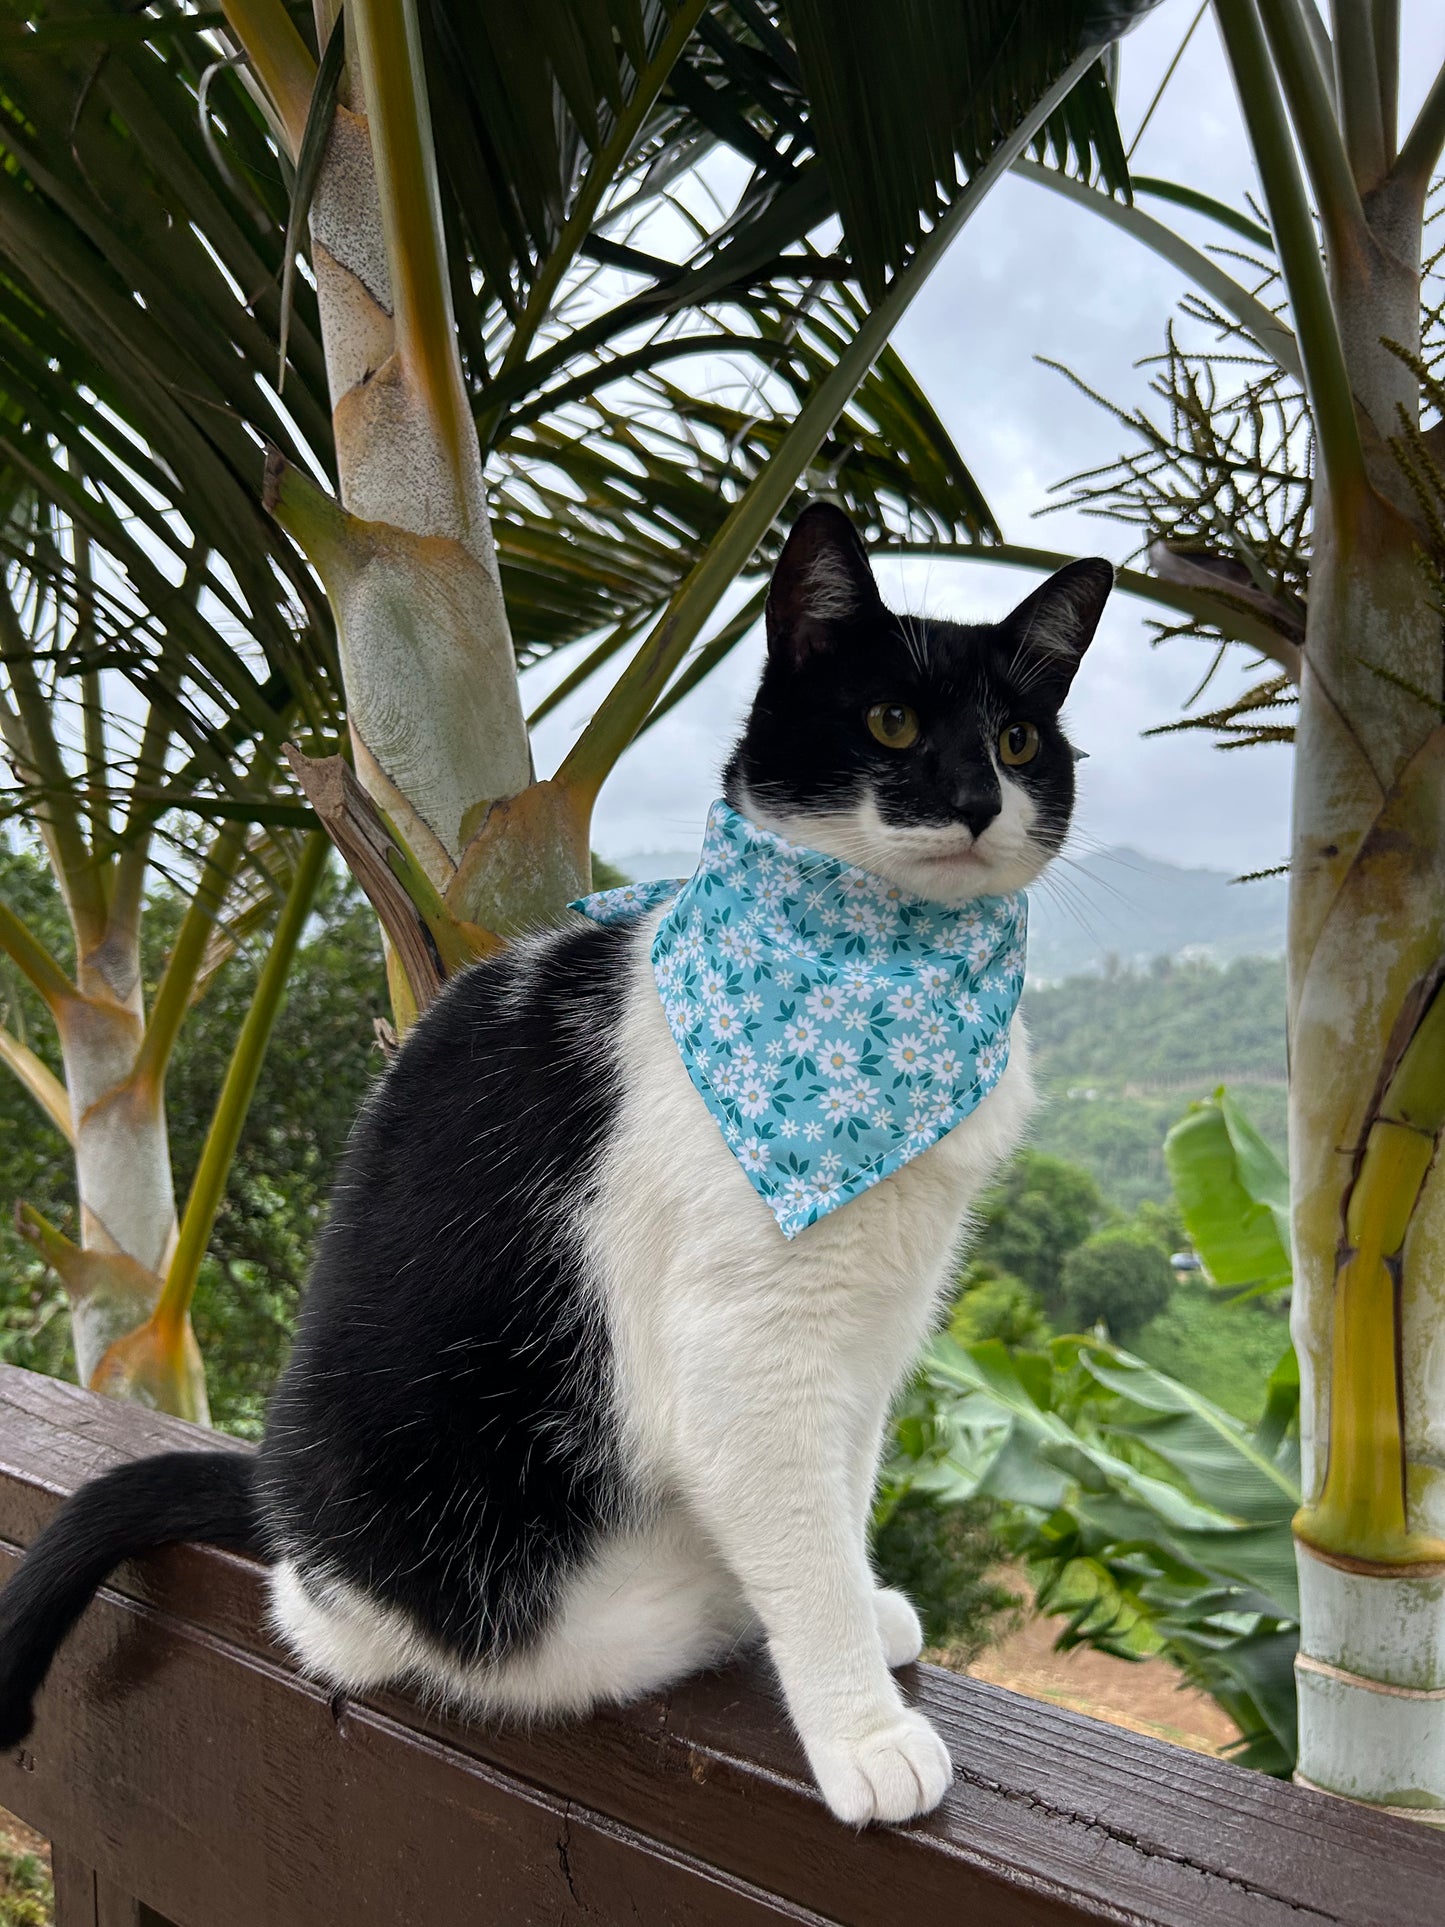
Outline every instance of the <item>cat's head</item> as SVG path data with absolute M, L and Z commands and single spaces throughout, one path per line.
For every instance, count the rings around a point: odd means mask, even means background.
M 964 624 L 894 615 L 879 595 L 862 543 L 843 511 L 820 501 L 805 508 L 792 529 L 774 573 L 766 606 L 767 658 L 754 706 L 723 778 L 727 800 L 750 820 L 893 881 L 911 894 L 946 904 L 1022 888 L 1035 878 L 1064 841 L 1074 802 L 1074 753 L 1059 722 L 1060 710 L 1114 580 L 1110 562 L 1089 558 L 1065 566 L 997 624 Z

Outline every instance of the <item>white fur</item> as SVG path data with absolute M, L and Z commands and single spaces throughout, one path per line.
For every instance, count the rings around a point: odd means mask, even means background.
M 823 623 L 843 621 L 857 613 L 863 603 L 863 592 L 858 581 L 834 550 L 826 547 L 814 557 L 805 576 L 806 614 L 810 619 Z
M 615 1352 L 615 1404 L 628 1470 L 652 1504 L 651 1523 L 614 1536 L 570 1583 L 550 1628 L 532 1649 L 498 1663 L 466 1668 L 413 1626 L 325 1573 L 282 1563 L 273 1574 L 272 1615 L 279 1634 L 314 1674 L 355 1692 L 402 1678 L 477 1712 L 555 1717 L 654 1691 L 763 1635 L 808 1758 L 830 1807 L 847 1823 L 903 1819 L 937 1805 L 953 1774 L 944 1746 L 925 1720 L 906 1706 L 888 1669 L 915 1659 L 923 1641 L 916 1613 L 902 1595 L 877 1588 L 865 1551 L 871 1495 L 888 1409 L 919 1351 L 947 1287 L 967 1209 L 1020 1139 L 1032 1100 L 1025 1034 L 1016 1019 L 1007 1071 L 986 1101 L 927 1152 L 788 1242 L 732 1155 L 686 1072 L 667 1029 L 648 958 L 653 919 L 639 930 L 618 1044 L 621 1103 L 615 1128 L 575 1227 Z
M 865 790 L 858 801 L 844 809 L 796 815 L 769 807 L 765 801 L 748 793 L 738 805 L 752 821 L 789 839 L 891 880 L 919 898 L 955 907 L 977 896 L 1005 894 L 1022 889 L 1037 878 L 1041 865 L 1037 807 L 1030 793 L 993 759 L 1000 782 L 1001 805 L 998 814 L 977 836 L 962 822 L 939 825 L 896 825 L 883 820 L 872 789 Z
M 1029 656 L 1051 659 L 1053 663 L 1072 669 L 1078 662 L 1097 622 L 1097 584 L 1055 576 L 1045 583 L 1018 638 L 1011 674 Z

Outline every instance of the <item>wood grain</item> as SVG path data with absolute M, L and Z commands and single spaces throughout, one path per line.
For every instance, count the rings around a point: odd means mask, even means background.
M 949 1741 L 959 1777 L 941 1811 L 913 1827 L 849 1833 L 831 1819 L 813 1791 L 769 1677 L 759 1665 L 702 1677 L 667 1695 L 566 1728 L 502 1731 L 456 1721 L 394 1693 L 337 1708 L 293 1671 L 264 1630 L 262 1572 L 251 1560 L 185 1546 L 119 1570 L 66 1648 L 42 1697 L 33 1739 L 0 1763 L 0 1801 L 51 1837 L 65 1865 L 90 1871 L 95 1895 L 141 1912 L 66 1911 L 61 1927 L 163 1927 L 379 1927 L 586 1922 L 702 1927 L 782 1921 L 892 1926 L 1075 1927 L 1087 1921 L 1189 1927 L 1440 1927 L 1445 1920 L 1445 1839 L 1413 1826 L 966 1679 L 920 1667 L 906 1683 Z M 108 1403 L 69 1386 L 0 1367 L 0 1562 L 6 1569 L 70 1489 L 120 1459 L 217 1440 L 179 1422 Z

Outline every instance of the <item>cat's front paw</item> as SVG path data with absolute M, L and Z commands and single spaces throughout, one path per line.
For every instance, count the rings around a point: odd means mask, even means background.
M 887 1665 L 892 1670 L 910 1664 L 918 1659 L 924 1644 L 923 1630 L 916 1610 L 904 1594 L 892 1588 L 878 1588 L 874 1594 L 875 1615 Z
M 822 1793 L 833 1814 L 845 1824 L 861 1827 L 871 1822 L 901 1822 L 933 1810 L 942 1800 L 953 1778 L 953 1766 L 941 1739 L 923 1715 L 902 1708 L 882 1727 L 852 1742 L 830 1742 L 808 1751 Z

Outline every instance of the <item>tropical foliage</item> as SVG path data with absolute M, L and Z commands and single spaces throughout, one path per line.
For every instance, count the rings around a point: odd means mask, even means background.
M 879 1506 L 885 1521 L 900 1506 L 998 1504 L 1001 1541 L 1025 1566 L 1039 1609 L 1063 1619 L 1058 1648 L 1087 1645 L 1129 1660 L 1162 1654 L 1225 1709 L 1240 1728 L 1242 1761 L 1280 1775 L 1292 1771 L 1296 1756 L 1295 1654 L 1298 1646 L 1299 1601 L 1290 1528 L 1299 1500 L 1298 1375 L 1290 1348 L 1255 1392 L 1257 1419 L 1246 1423 L 1186 1383 L 1120 1348 L 1105 1335 L 1048 1337 L 1037 1326 L 966 1340 L 980 1285 L 961 1297 L 950 1333 L 935 1341 L 896 1430 Z M 1222 1093 L 1181 1119 L 1168 1144 L 1180 1207 L 1208 1267 L 1247 1269 L 1236 1234 L 1240 1212 L 1267 1211 L 1284 1173 Z M 1122 1267 L 1150 1247 L 1141 1227 L 1091 1234 L 1065 1260 L 1065 1275 L 1086 1252 Z M 1215 1317 L 1239 1319 L 1253 1310 L 1219 1303 Z M 1161 1245 L 1151 1255 L 1168 1270 Z
M 998 531 L 956 448 L 886 340 L 893 320 L 987 184 L 1023 146 L 1118 190 L 1126 173 L 1097 47 L 1126 18 L 1075 5 L 912 10 L 888 24 L 888 45 L 940 77 L 899 136 L 816 9 L 629 0 L 595 17 L 559 4 L 493 20 L 464 5 L 359 0 L 302 22 L 273 0 L 206 13 L 178 3 L 55 0 L 0 41 L 6 115 L 0 188 L 0 504 L 8 560 L 0 606 L 0 718 L 16 782 L 4 802 L 40 827 L 66 901 L 73 973 L 7 910 L 3 946 L 44 1000 L 63 1044 L 63 1082 L 13 1036 L 4 1056 L 74 1147 L 82 1208 L 77 1243 L 31 1208 L 31 1237 L 67 1282 L 81 1373 L 89 1382 L 203 1416 L 205 1380 L 186 1316 L 227 1169 L 324 850 L 281 743 L 352 754 L 383 824 L 343 785 L 327 821 L 390 924 L 393 1004 L 403 1026 L 447 970 L 567 900 L 585 880 L 590 801 L 625 742 L 708 668 L 757 614 L 756 594 L 686 662 L 717 602 L 811 472 L 877 536 L 971 544 Z M 246 935 L 284 895 L 274 952 L 218 1090 L 215 1126 L 179 1220 L 163 1098 L 176 1035 L 218 952 Z M 555 784 L 534 783 L 515 667 L 585 634 L 599 637 L 579 675 L 635 648 L 687 580 L 692 588 L 627 671 Z M 140 918 L 149 867 L 176 859 L 200 884 L 154 1008 L 142 995 Z M 816 238 L 836 214 L 843 238 L 830 252 Z
M 995 1340 L 964 1348 L 945 1336 L 930 1352 L 914 1430 L 903 1430 L 894 1479 L 945 1504 L 990 1497 L 1006 1505 L 1005 1543 L 1025 1562 L 1040 1610 L 1065 1617 L 1059 1648 L 1086 1644 L 1131 1660 L 1162 1653 L 1222 1705 L 1241 1728 L 1245 1763 L 1283 1774 L 1294 1764 L 1295 1718 L 1292 1672 L 1299 1606 L 1288 1523 L 1298 1503 L 1297 1450 L 1286 1440 L 1253 1433 L 1210 1402 L 1106 1341 L 1060 1338 L 1041 1353 L 1011 1353 Z
M 1167 1306 L 1174 1278 L 1164 1246 L 1146 1230 L 1117 1225 L 1095 1232 L 1066 1257 L 1061 1280 L 1062 1297 L 1070 1328 L 1083 1330 L 1102 1323 L 1122 1342 L 1129 1342 Z
M 1214 15 L 1263 192 L 1251 216 L 1164 182 L 1150 190 L 1216 220 L 1225 250 L 1248 243 L 1242 279 L 1155 216 L 1047 177 L 1047 182 L 1185 268 L 1199 293 L 1194 320 L 1217 329 L 1212 348 L 1169 334 L 1156 385 L 1163 409 L 1129 414 L 1125 456 L 1079 480 L 1076 499 L 1127 520 L 1142 536 L 1151 571 L 1178 584 L 1211 584 L 1255 624 L 1256 676 L 1245 697 L 1193 718 L 1231 746 L 1288 739 L 1295 745 L 1289 948 L 1290 1146 L 1293 1316 L 1302 1382 L 1303 1504 L 1296 1521 L 1302 1605 L 1301 1770 L 1312 1782 L 1381 1804 L 1445 1810 L 1439 1659 L 1445 1645 L 1445 1492 L 1434 1442 L 1445 1390 L 1435 1341 L 1445 1289 L 1445 1177 L 1438 1159 L 1445 1039 L 1445 648 L 1439 431 L 1440 285 L 1426 215 L 1445 140 L 1445 71 L 1434 75 L 1410 124 L 1400 114 L 1400 9 L 1395 0 L 1331 8 L 1328 29 L 1308 0 L 1215 0 Z M 1435 1709 L 1410 1727 L 1398 1717 L 1402 1688 Z
M 304 1277 L 334 1170 L 369 1084 L 384 1062 L 373 1026 L 386 1012 L 385 981 L 374 918 L 357 892 L 333 872 L 324 877 L 290 974 L 286 996 L 200 1269 L 194 1303 L 195 1330 L 206 1361 L 212 1421 L 227 1430 L 256 1435 L 265 1402 L 288 1347 Z M 216 969 L 204 997 L 179 1035 L 167 1085 L 167 1120 L 174 1171 L 184 1194 L 204 1154 L 217 1091 L 268 952 L 264 931 L 244 938 Z M 64 1290 L 9 1215 L 0 1218 L 0 1358 L 38 1371 L 73 1373 L 74 1361 Z M 74 1174 L 57 1155 L 55 1130 L 14 1079 L 0 1082 L 0 1168 L 7 1182 L 67 1235 L 79 1230 Z M 0 890 L 63 955 L 67 920 L 48 867 L 33 854 L 0 851 Z M 57 1074 L 62 1066 L 43 1004 L 23 978 L 0 962 L 0 1000 L 5 1021 Z M 153 997 L 186 907 L 175 893 L 160 885 L 148 901 L 140 966 L 147 998 Z

